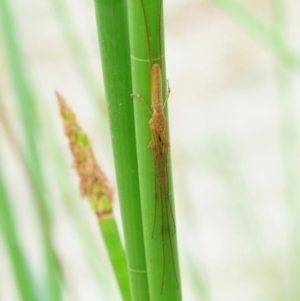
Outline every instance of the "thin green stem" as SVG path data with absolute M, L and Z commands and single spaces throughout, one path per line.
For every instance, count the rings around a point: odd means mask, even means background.
M 99 220 L 99 224 L 111 262 L 118 284 L 124 301 L 128 301 L 132 300 L 131 295 L 129 284 L 129 280 L 128 269 L 125 255 L 124 251 L 119 234 L 118 230 L 117 225 L 113 216 Z

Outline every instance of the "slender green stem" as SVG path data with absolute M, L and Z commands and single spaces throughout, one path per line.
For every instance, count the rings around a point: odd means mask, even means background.
M 111 262 L 120 290 L 124 301 L 132 300 L 130 288 L 128 279 L 128 269 L 124 251 L 119 234 L 118 230 L 117 225 L 113 216 L 99 220 L 99 224 Z
M 143 101 L 135 100 L 135 122 L 137 145 L 139 174 L 144 235 L 146 252 L 147 267 L 150 296 L 150 300 L 181 300 L 181 293 L 178 260 L 176 236 L 174 229 L 171 224 L 165 225 L 163 221 L 167 219 L 173 219 L 167 213 L 162 217 L 163 207 L 168 205 L 162 204 L 162 199 L 159 193 L 155 194 L 155 172 L 154 168 L 153 155 L 148 146 L 151 139 L 149 124 L 150 114 Z M 133 93 L 138 94 L 142 97 L 149 108 L 151 107 L 150 94 L 151 87 L 150 78 L 150 67 L 155 63 L 161 62 L 162 67 L 163 79 L 164 101 L 166 98 L 166 75 L 164 59 L 164 48 L 162 8 L 160 0 L 129 0 L 128 4 L 130 35 L 131 56 L 132 62 Z M 168 198 L 174 214 L 172 184 L 172 179 L 170 170 L 171 161 L 169 156 L 168 179 L 169 179 Z M 154 235 L 151 234 L 154 227 Z
M 132 89 L 129 51 L 128 30 L 125 0 L 97 0 L 95 4 L 100 48 L 105 89 L 108 104 L 111 134 L 112 140 L 117 181 L 124 232 L 126 253 L 133 300 L 138 300 L 148 301 L 149 297 L 144 246 L 138 177 L 133 111 L 133 104 L 130 96 Z

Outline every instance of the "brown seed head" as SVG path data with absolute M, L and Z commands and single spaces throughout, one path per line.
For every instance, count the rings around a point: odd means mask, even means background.
M 57 92 L 56 93 L 57 99 L 59 104 L 60 112 L 63 120 L 65 133 L 69 141 L 69 146 L 74 159 L 73 166 L 76 170 L 80 180 L 80 190 L 81 196 L 87 196 L 98 218 L 101 219 L 112 215 L 112 203 L 113 191 L 109 184 L 107 179 L 96 159 L 93 152 L 91 144 L 87 136 L 77 122 L 75 114 L 67 104 L 65 99 Z

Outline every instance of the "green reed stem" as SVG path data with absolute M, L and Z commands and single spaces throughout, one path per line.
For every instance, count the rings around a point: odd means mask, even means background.
M 148 278 L 150 295 L 150 300 L 181 300 L 181 294 L 176 235 L 170 221 L 170 230 L 166 225 L 162 225 L 163 220 L 161 208 L 162 200 L 159 195 L 155 196 L 155 175 L 153 157 L 152 151 L 148 148 L 151 138 L 149 124 L 150 116 L 149 111 L 141 100 L 135 98 L 134 103 L 138 161 L 144 236 L 145 242 Z M 161 0 L 129 0 L 128 4 L 130 37 L 131 55 L 133 86 L 133 93 L 141 95 L 146 103 L 147 107 L 151 109 L 150 92 L 151 87 L 150 78 L 150 67 L 155 63 L 161 63 L 162 67 L 163 79 L 164 101 L 166 98 L 166 73 L 164 59 L 163 14 L 161 11 Z M 171 159 L 169 155 L 168 160 L 169 164 L 168 173 L 169 184 L 168 193 L 171 205 L 174 215 L 172 179 L 171 172 Z M 154 236 L 152 232 L 154 225 L 155 215 L 156 221 Z M 149 33 L 150 47 L 147 37 Z M 146 27 L 146 22 L 148 26 L 148 34 Z M 155 211 L 155 200 L 157 204 Z M 168 217 L 164 215 L 164 220 Z M 145 15 L 143 8 L 144 3 Z M 150 63 L 150 56 L 152 60 Z
M 99 41 L 106 97 L 107 99 L 115 166 L 125 241 L 125 245 L 132 295 L 132 299 L 137 301 L 141 300 L 145 301 L 149 300 L 148 284 L 147 279 L 145 256 L 140 201 L 135 135 L 133 113 L 133 103 L 130 95 L 132 91 L 127 18 L 126 4 L 125 0 L 96 0 L 95 5 Z

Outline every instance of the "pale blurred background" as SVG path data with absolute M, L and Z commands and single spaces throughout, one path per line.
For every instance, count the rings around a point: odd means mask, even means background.
M 300 2 L 296 0 L 282 1 L 234 0 L 166 0 L 164 4 L 167 71 L 171 89 L 169 111 L 179 250 L 184 300 L 227 301 L 299 301 L 300 273 L 299 213 L 298 132 L 300 112 L 299 102 L 300 90 L 299 72 L 300 68 Z M 66 177 L 75 188 L 78 180 L 71 166 L 71 159 L 63 132 L 54 93 L 57 89 L 67 98 L 93 143 L 97 157 L 115 187 L 115 178 L 105 99 L 102 79 L 93 1 L 67 0 L 62 1 L 10 0 L 10 4 L 28 75 L 38 97 L 37 111 L 44 117 L 38 123 L 41 128 L 41 150 L 51 158 L 45 163 L 52 194 L 55 227 L 52 238 L 67 277 L 64 300 L 120 300 L 101 237 L 88 203 L 81 201 L 76 189 L 68 203 L 62 203 L 55 180 L 66 180 L 55 168 L 53 162 L 71 167 Z M 20 236 L 30 262 L 37 270 L 41 269 L 35 218 L 36 212 L 31 203 L 24 173 L 19 167 L 17 152 L 2 125 L 1 130 L 2 165 L 12 197 Z M 1 117 L 16 133 L 15 140 L 23 143 L 14 100 L 15 96 L 2 43 L 0 41 L 0 87 Z M 0 294 L 0 300 L 13 301 L 18 299 L 5 245 L 0 238 Z M 54 148 L 48 140 L 49 135 L 59 141 L 59 148 Z M 116 193 L 115 211 L 120 223 L 119 207 Z

